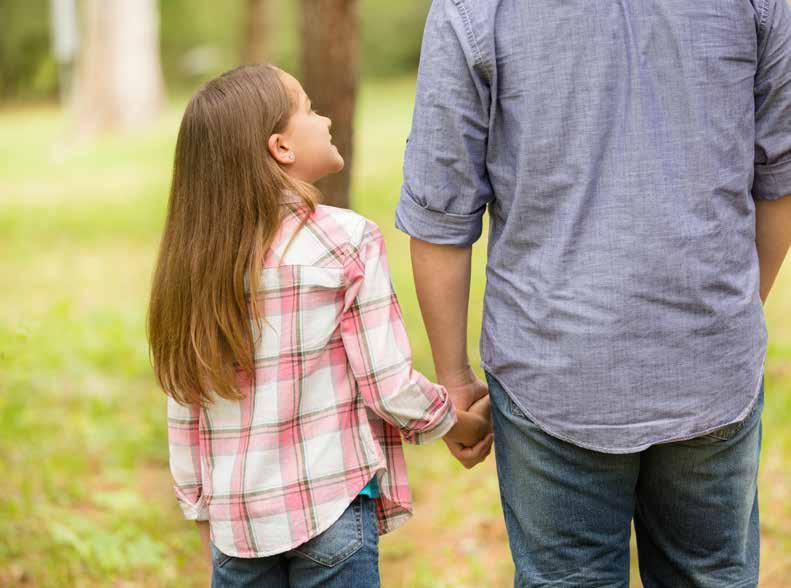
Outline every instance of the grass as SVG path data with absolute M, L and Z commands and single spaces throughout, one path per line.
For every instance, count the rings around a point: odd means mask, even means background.
M 0 111 L 0 324 L 0 586 L 203 586 L 208 573 L 192 523 L 183 520 L 171 492 L 167 461 L 164 396 L 155 386 L 148 362 L 144 326 L 148 285 L 162 223 L 174 141 L 182 104 L 174 104 L 156 126 L 131 135 L 101 138 L 90 146 L 68 142 L 68 122 L 58 110 L 46 107 Z M 469 473 L 459 466 L 440 444 L 407 450 L 417 515 L 407 526 L 382 540 L 382 572 L 385 588 L 510 586 L 513 572 L 501 513 L 493 458 Z M 411 281 L 407 237 L 393 229 L 393 210 L 399 191 L 401 157 L 410 122 L 411 83 L 410 79 L 365 86 L 359 112 L 353 206 L 381 226 L 389 247 L 394 280 L 408 321 L 417 367 L 431 375 L 430 354 Z M 761 476 L 763 549 L 762 586 L 781 586 L 791 574 L 791 500 L 786 478 L 791 452 L 791 433 L 786 426 L 791 416 L 791 270 L 785 266 L 767 310 L 771 339 L 767 368 L 767 392 Z M 483 289 L 484 247 L 477 248 L 471 305 L 470 342 L 479 330 Z

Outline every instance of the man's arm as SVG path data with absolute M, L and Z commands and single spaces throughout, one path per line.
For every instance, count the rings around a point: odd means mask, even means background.
M 467 324 L 471 263 L 471 246 L 438 245 L 412 238 L 411 243 L 412 266 L 418 300 L 432 351 L 438 383 L 445 386 L 456 408 L 465 411 L 477 400 L 488 394 L 487 386 L 477 378 L 471 368 L 467 352 Z M 446 441 L 451 452 L 468 468 L 484 460 L 491 449 L 491 434 L 472 448 L 465 448 L 457 443 Z
M 430 343 L 438 381 L 444 385 L 449 385 L 455 390 L 450 393 L 456 407 L 465 410 L 476 400 L 485 394 L 485 390 L 470 390 L 462 387 L 473 381 L 475 377 L 470 366 L 467 351 L 467 324 L 471 266 L 471 246 L 462 247 L 449 245 L 437 245 L 413 238 L 410 242 L 413 273 L 418 300 Z
M 758 253 L 760 272 L 760 295 L 763 302 L 765 302 L 786 255 L 791 243 L 791 195 L 775 200 L 756 200 L 756 245 Z

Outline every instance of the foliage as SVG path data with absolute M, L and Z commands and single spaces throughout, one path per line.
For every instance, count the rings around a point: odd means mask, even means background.
M 167 83 L 172 90 L 192 89 L 200 81 L 238 64 L 241 47 L 245 0 L 233 0 L 226 2 L 196 2 L 188 0 L 160 0 L 162 61 Z M 0 5 L 0 99 L 51 98 L 57 93 L 57 68 L 49 52 L 49 0 L 1 0 Z M 392 2 L 388 0 L 359 0 L 362 25 L 361 56 L 364 75 L 368 77 L 387 77 L 413 70 L 417 64 L 424 20 L 431 0 L 407 0 L 403 2 Z M 273 62 L 290 71 L 298 72 L 299 56 L 299 2 L 272 0 L 273 11 L 271 49 Z
M 57 70 L 53 58 L 50 53 L 49 11 L 48 0 L 1 0 L 0 5 L 0 99 L 13 96 L 17 98 L 40 97 L 53 97 L 57 89 Z

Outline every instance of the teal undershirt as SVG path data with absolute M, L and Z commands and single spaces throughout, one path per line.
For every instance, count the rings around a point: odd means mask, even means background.
M 377 481 L 375 475 L 368 483 L 359 493 L 361 495 L 366 496 L 372 499 L 379 498 L 379 489 Z

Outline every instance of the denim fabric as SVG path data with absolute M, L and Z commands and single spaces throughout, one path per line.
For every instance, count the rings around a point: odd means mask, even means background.
M 238 588 L 263 586 L 277 588 L 375 588 L 380 586 L 378 562 L 379 556 L 375 501 L 365 496 L 358 496 L 339 519 L 329 529 L 300 546 L 286 553 L 260 558 L 239 558 L 225 555 L 212 545 L 213 557 L 212 588 Z
M 791 10 L 785 0 L 565 0 L 561 2 L 529 2 L 518 0 L 434 0 L 424 34 L 412 128 L 405 154 L 403 185 L 395 225 L 418 239 L 441 244 L 468 245 L 480 237 L 484 212 L 488 206 L 490 225 L 481 355 L 485 369 L 497 377 L 523 411 L 553 435 L 591 449 L 613 453 L 636 452 L 656 443 L 695 437 L 746 417 L 758 393 L 766 346 L 755 240 L 755 198 L 775 199 L 791 193 Z
M 761 434 L 762 391 L 748 418 L 692 440 L 656 445 L 640 453 L 610 454 L 584 449 L 546 434 L 522 413 L 495 379 L 489 376 L 497 465 L 503 510 L 516 571 L 515 587 L 629 587 L 630 523 L 635 520 L 641 578 L 646 588 L 738 588 L 757 585 L 759 558 L 757 479 Z

